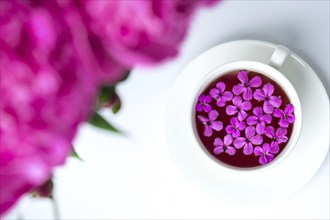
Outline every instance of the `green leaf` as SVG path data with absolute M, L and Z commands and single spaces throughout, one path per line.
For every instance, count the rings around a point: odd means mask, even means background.
M 98 104 L 99 105 L 106 103 L 115 95 L 115 86 L 104 86 L 106 87 L 102 87 L 99 95 Z
M 102 117 L 99 113 L 95 112 L 94 113 L 94 114 L 89 122 L 92 125 L 99 128 L 114 132 L 119 133 L 121 132 L 117 129 Z
M 71 157 L 75 158 L 81 161 L 83 161 L 79 155 L 78 155 L 73 146 L 72 147 Z
M 115 114 L 119 111 L 121 107 L 121 102 L 119 98 L 117 102 L 117 103 L 114 104 L 112 108 L 112 112 Z

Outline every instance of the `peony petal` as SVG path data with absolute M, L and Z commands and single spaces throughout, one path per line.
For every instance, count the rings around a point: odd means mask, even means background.
M 218 146 L 220 147 L 215 147 L 213 150 L 214 154 L 216 154 L 216 155 L 220 154 L 224 152 L 224 150 L 223 146 Z
M 201 115 L 199 115 L 197 116 L 200 121 L 203 122 L 208 122 L 209 120 L 205 117 Z
M 253 145 L 260 145 L 263 141 L 263 139 L 261 135 L 256 135 L 252 137 L 251 136 L 250 140 Z
M 212 105 L 206 104 L 204 106 L 204 111 L 207 112 L 211 111 L 212 107 L 210 106 Z
M 241 109 L 246 110 L 250 110 L 252 107 L 252 105 L 250 101 L 244 101 L 241 105 Z
M 253 97 L 253 93 L 251 88 L 249 87 L 248 87 L 244 90 L 243 95 L 244 100 L 251 100 Z
M 196 106 L 196 111 L 198 112 L 202 112 L 204 108 L 204 105 L 202 103 L 198 103 Z
M 256 132 L 261 135 L 265 133 L 265 131 L 266 127 L 264 122 L 260 122 L 262 123 L 258 123 L 256 126 Z
M 294 108 L 293 104 L 288 104 L 285 108 L 284 112 L 288 115 L 289 114 L 293 113 L 294 112 Z
M 242 98 L 239 96 L 235 96 L 232 101 L 233 103 L 236 107 L 241 107 L 242 103 Z
M 220 93 L 222 94 L 225 90 L 226 86 L 225 83 L 221 82 L 220 82 L 216 84 L 216 88 L 219 89 Z
M 295 120 L 295 116 L 293 115 L 287 115 L 287 119 L 290 124 L 292 124 Z
M 229 134 L 227 134 L 224 138 L 224 145 L 227 146 L 231 145 L 233 141 L 233 139 L 231 135 Z
M 289 123 L 287 119 L 283 118 L 280 119 L 278 124 L 282 127 L 285 128 L 289 127 Z
M 242 137 L 240 137 L 234 140 L 234 144 L 235 148 L 239 149 L 243 147 L 246 143 L 246 138 Z
M 210 90 L 210 96 L 217 99 L 219 97 L 220 91 L 217 89 L 214 88 Z
M 273 139 L 275 135 L 275 131 L 274 127 L 270 126 L 269 125 L 266 129 L 265 133 L 266 135 L 267 136 L 272 139 L 272 137 Z
M 259 101 L 265 100 L 265 96 L 264 92 L 260 89 L 257 89 L 254 93 L 254 99 L 258 100 Z
M 215 131 L 219 131 L 222 130 L 223 126 L 223 123 L 220 121 L 214 121 L 210 123 L 212 124 L 211 125 L 212 129 L 217 130 Z
M 241 110 L 238 114 L 238 120 L 242 121 L 246 119 L 245 118 L 249 115 L 243 110 Z
M 245 130 L 245 134 L 246 138 L 250 139 L 250 138 L 254 136 L 255 132 L 255 128 L 252 126 L 248 126 Z
M 265 155 L 261 155 L 263 156 L 260 156 L 259 161 L 259 163 L 263 165 L 268 163 L 268 160 L 266 156 Z
M 284 127 L 279 127 L 276 131 L 276 137 L 282 137 L 286 135 L 287 133 L 287 129 L 283 128 Z
M 237 85 L 235 85 L 232 90 L 235 95 L 239 95 L 245 91 L 246 87 L 243 86 L 245 85 L 239 84 Z
M 226 153 L 230 155 L 234 155 L 236 153 L 236 149 L 234 147 L 228 146 L 227 145 Z
M 217 100 L 217 106 L 221 107 L 225 106 L 226 102 L 224 98 L 223 97 L 219 97 Z
M 262 82 L 261 78 L 258 76 L 253 77 L 250 81 L 249 84 L 250 87 L 256 88 L 260 86 L 261 86 Z
M 270 96 L 269 99 L 269 103 L 276 108 L 280 107 L 282 103 L 282 99 L 278 97 L 274 96 Z
M 266 123 L 266 124 L 270 124 L 272 121 L 272 116 L 270 114 L 266 114 L 260 117 L 261 122 L 262 121 Z
M 278 118 L 282 118 L 284 114 L 284 112 L 280 109 L 275 109 L 274 112 L 273 116 Z
M 239 122 L 237 126 L 238 129 L 241 130 L 245 129 L 246 125 L 244 122 Z
M 248 125 L 254 125 L 258 123 L 258 118 L 255 116 L 249 116 L 246 121 Z
M 238 130 L 234 130 L 232 133 L 232 137 L 234 138 L 238 138 L 240 135 L 240 131 Z
M 246 83 L 248 83 L 248 73 L 247 75 L 248 71 L 246 70 L 242 70 L 238 72 L 238 78 L 241 82 L 245 84 Z
M 251 143 L 247 143 L 244 147 L 243 149 L 243 153 L 246 155 L 251 155 L 252 154 L 254 150 L 252 144 Z
M 233 115 L 237 113 L 238 111 L 237 112 L 237 107 L 232 105 L 228 105 L 226 108 L 226 111 L 227 115 Z
M 219 113 L 215 110 L 213 110 L 208 113 L 208 117 L 210 121 L 214 121 L 219 115 Z
M 212 136 L 213 132 L 212 126 L 208 126 L 210 125 L 206 126 L 205 125 L 204 132 L 204 136 L 208 137 Z
M 232 100 L 233 96 L 233 93 L 229 91 L 225 91 L 222 96 L 224 100 L 228 101 Z
M 222 141 L 220 138 L 215 138 L 214 141 L 213 145 L 217 147 L 218 146 L 223 146 L 223 142 Z
M 260 107 L 255 107 L 253 110 L 253 114 L 259 118 L 261 118 L 263 115 L 263 109 Z
M 277 154 L 279 151 L 279 146 L 277 142 L 276 141 L 272 141 L 270 145 L 269 152 L 275 154 Z
M 272 84 L 268 83 L 264 85 L 263 90 L 266 97 L 270 97 L 272 95 L 274 91 L 274 86 Z
M 264 101 L 263 108 L 264 112 L 268 114 L 272 114 L 274 112 L 274 108 L 268 101 Z
M 254 148 L 254 152 L 255 156 L 258 156 L 263 155 L 264 151 L 261 147 L 258 146 Z

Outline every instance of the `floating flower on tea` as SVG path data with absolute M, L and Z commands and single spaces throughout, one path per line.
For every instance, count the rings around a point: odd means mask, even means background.
M 236 115 L 234 114 L 238 113 L 238 118 L 241 122 L 242 121 L 249 115 L 244 111 L 250 110 L 252 107 L 252 105 L 250 101 L 245 101 L 243 102 L 241 97 L 239 96 L 235 96 L 232 101 L 234 105 L 228 105 L 226 108 L 226 113 L 229 115 Z
M 210 90 L 210 94 L 213 98 L 217 100 L 217 106 L 221 107 L 225 106 L 226 102 L 232 100 L 233 96 L 232 92 L 228 91 L 225 91 L 226 87 L 226 84 L 222 82 L 220 82 L 216 84 L 216 88 L 214 88 Z
M 240 121 L 235 117 L 232 117 L 230 121 L 230 126 L 229 124 L 226 128 L 226 131 L 227 133 L 232 135 L 232 137 L 236 138 L 240 136 L 240 131 L 244 130 L 246 126 L 246 124 L 244 122 Z
M 272 161 L 274 159 L 274 155 L 272 153 L 270 149 L 270 145 L 268 143 L 264 143 L 261 149 L 259 146 L 255 147 L 254 152 L 255 156 L 260 156 L 259 159 L 259 163 L 263 165 L 268 163 Z
M 288 138 L 286 137 L 287 131 L 285 128 L 280 127 L 276 130 L 276 134 L 274 127 L 270 126 L 269 125 L 266 129 L 265 135 L 270 138 L 271 138 L 272 141 L 270 145 L 271 152 L 275 154 L 279 152 L 279 144 L 284 143 L 288 141 Z
M 295 121 L 295 115 L 293 114 L 294 110 L 294 106 L 292 104 L 288 104 L 285 108 L 284 111 L 280 109 L 276 109 L 274 112 L 274 117 L 280 118 L 279 123 L 280 126 L 286 128 Z
M 256 132 L 255 127 L 251 126 L 248 126 L 245 130 L 245 137 L 240 137 L 236 139 L 235 138 L 234 145 L 237 149 L 241 149 L 243 146 L 243 152 L 245 155 L 249 155 L 253 153 L 253 145 L 260 145 L 263 141 L 263 139 L 261 135 L 257 134 L 255 134 Z
M 223 141 L 219 138 L 215 138 L 214 143 L 213 145 L 215 146 L 214 151 L 213 149 L 214 154 L 220 154 L 224 152 L 230 155 L 234 155 L 236 153 L 236 149 L 230 145 L 233 143 L 233 139 L 231 135 L 229 134 L 225 136 Z
M 212 98 L 208 95 L 202 95 L 204 94 L 200 95 L 199 99 L 199 103 L 196 105 L 196 109 L 198 112 L 202 112 L 204 110 L 206 112 L 207 112 L 211 111 L 211 107 L 212 108 L 210 104 L 209 104 L 212 100 Z
M 199 119 L 203 124 L 205 126 L 204 130 L 204 134 L 207 138 L 208 137 L 212 136 L 213 132 L 213 130 L 219 131 L 222 130 L 223 126 L 223 123 L 220 121 L 215 121 L 219 114 L 216 110 L 211 110 L 208 114 L 208 118 L 205 117 L 200 115 L 197 116 Z
M 270 114 L 274 112 L 274 108 L 279 108 L 282 103 L 282 102 L 281 98 L 274 96 L 271 95 L 274 93 L 274 87 L 272 84 L 268 83 L 263 86 L 263 89 L 257 89 L 254 94 L 254 98 L 259 101 L 264 101 L 263 108 L 264 112 Z
M 246 70 L 240 70 L 238 74 L 238 79 L 239 79 L 241 83 L 233 87 L 233 92 L 235 95 L 239 95 L 243 93 L 243 98 L 246 100 L 250 100 L 254 97 L 253 96 L 252 88 L 258 88 L 262 83 L 262 81 L 260 77 L 258 76 L 253 77 L 250 81 L 248 78 L 248 71 Z
M 259 134 L 264 134 L 265 132 L 266 124 L 270 124 L 272 120 L 272 116 L 268 114 L 263 114 L 263 111 L 261 107 L 257 107 L 253 109 L 253 116 L 249 116 L 246 121 L 248 125 L 256 125 L 256 132 Z

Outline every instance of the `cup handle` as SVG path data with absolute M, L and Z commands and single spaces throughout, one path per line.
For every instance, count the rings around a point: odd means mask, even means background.
M 272 55 L 268 64 L 278 70 L 283 64 L 287 57 L 290 53 L 290 50 L 286 47 L 281 45 L 278 45 L 275 49 Z

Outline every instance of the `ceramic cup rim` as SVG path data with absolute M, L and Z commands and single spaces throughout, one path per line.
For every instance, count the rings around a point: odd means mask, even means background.
M 221 165 L 228 170 L 249 172 L 270 169 L 275 166 L 279 164 L 287 158 L 294 149 L 299 139 L 301 131 L 302 125 L 302 111 L 300 99 L 293 85 L 292 84 L 283 73 L 269 65 L 260 62 L 247 60 L 242 60 L 240 61 L 235 61 L 226 63 L 219 66 L 210 71 L 202 78 L 194 91 L 194 97 L 193 101 L 190 106 L 191 112 L 191 126 L 193 129 L 193 134 L 199 146 L 212 160 Z M 246 168 L 237 167 L 229 165 L 217 159 L 206 150 L 198 135 L 195 123 L 195 116 L 196 114 L 195 107 L 197 103 L 199 95 L 215 80 L 219 77 L 234 71 L 242 70 L 243 69 L 256 72 L 261 74 L 271 79 L 280 85 L 289 98 L 291 102 L 295 108 L 295 119 L 291 136 L 283 151 L 270 163 L 263 166 L 258 166 L 254 167 Z

